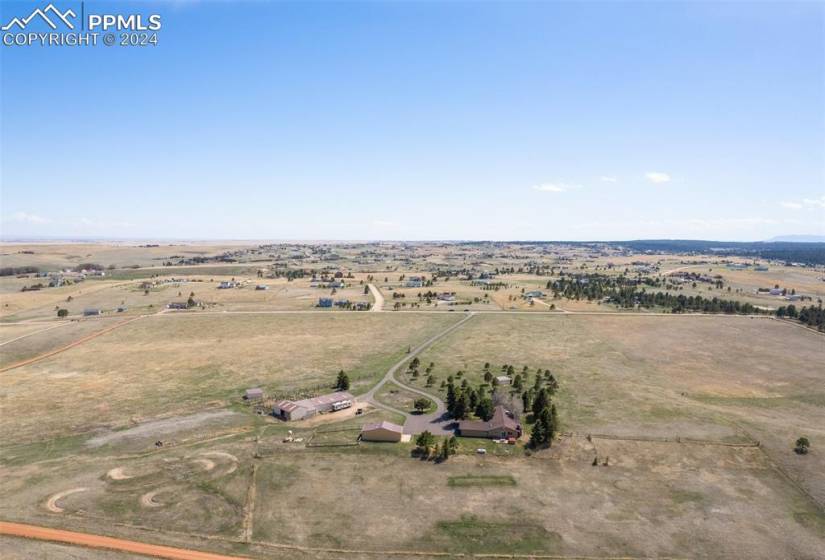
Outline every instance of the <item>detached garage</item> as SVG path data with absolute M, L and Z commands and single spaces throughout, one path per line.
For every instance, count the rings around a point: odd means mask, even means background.
M 402 438 L 403 432 L 403 427 L 386 421 L 378 423 L 365 424 L 361 431 L 361 440 L 365 441 L 388 442 L 400 442 Z

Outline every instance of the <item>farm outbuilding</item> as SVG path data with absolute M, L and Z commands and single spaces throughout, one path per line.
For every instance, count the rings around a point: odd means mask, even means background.
M 378 423 L 368 423 L 363 426 L 361 432 L 361 439 L 364 441 L 389 442 L 400 442 L 402 438 L 403 432 L 402 426 L 387 421 L 383 421 Z
M 318 413 L 332 412 L 351 407 L 354 402 L 354 397 L 349 392 L 343 391 L 340 391 L 329 394 L 297 401 L 286 400 L 282 400 L 276 403 L 273 407 L 273 414 L 276 416 L 285 420 L 298 420 L 311 417 Z
M 250 388 L 245 391 L 244 399 L 251 401 L 256 400 L 261 400 L 263 397 L 263 390 L 260 388 Z

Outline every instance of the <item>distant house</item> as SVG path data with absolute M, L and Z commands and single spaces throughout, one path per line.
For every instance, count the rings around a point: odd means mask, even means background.
M 83 315 L 86 316 L 98 316 L 102 314 L 101 310 L 97 308 L 87 308 L 83 310 Z
M 363 426 L 361 432 L 361 440 L 366 441 L 389 442 L 400 442 L 402 438 L 403 432 L 402 426 L 385 421 L 377 423 L 368 423 Z
M 544 293 L 538 290 L 534 290 L 532 291 L 526 292 L 522 297 L 526 299 L 533 298 L 540 298 L 544 297 Z
M 797 301 L 801 300 L 801 296 L 797 294 L 792 294 L 785 297 L 785 299 L 789 301 Z
M 318 303 L 318 307 L 327 308 L 331 308 L 333 305 L 333 299 L 331 298 L 319 298 Z
M 237 284 L 233 281 L 223 281 L 218 285 L 218 289 L 228 289 L 235 288 Z
M 769 269 L 769 267 L 768 266 L 760 265 L 754 268 L 755 271 L 763 272 L 767 272 Z
M 345 283 L 343 281 L 339 280 L 333 280 L 327 284 L 327 287 L 332 288 L 340 289 L 345 287 Z
M 509 376 L 505 375 L 499 375 L 501 376 L 496 376 L 495 379 L 499 385 L 509 385 L 512 383 L 512 379 Z
M 167 304 L 167 308 L 169 309 L 178 310 L 183 310 L 188 309 L 188 305 L 187 302 L 171 302 Z
M 463 437 L 478 437 L 496 439 L 519 438 L 522 433 L 522 427 L 516 420 L 513 415 L 502 406 L 495 406 L 493 417 L 488 421 L 459 421 L 458 426 L 457 434 Z
M 448 302 L 452 302 L 456 301 L 456 297 L 454 293 L 444 292 L 437 295 L 437 299 L 440 301 Z
M 284 420 L 298 420 L 311 417 L 318 413 L 339 411 L 352 406 L 355 398 L 348 392 L 344 391 L 340 391 L 329 394 L 307 399 L 297 401 L 285 400 L 278 401 L 273 407 L 273 414 L 278 417 Z
M 260 388 L 250 388 L 245 391 L 244 398 L 249 401 L 255 401 L 263 399 L 263 390 Z
M 783 294 L 783 290 L 778 288 L 772 288 L 771 290 L 770 288 L 769 294 L 773 296 L 778 296 Z
M 424 283 L 423 277 L 419 276 L 412 276 L 407 279 L 406 283 L 406 287 L 414 288 L 418 288 L 423 287 Z

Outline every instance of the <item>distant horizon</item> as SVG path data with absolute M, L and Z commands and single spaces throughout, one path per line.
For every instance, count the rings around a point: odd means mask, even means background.
M 589 243 L 671 242 L 722 243 L 741 243 L 745 244 L 758 243 L 825 243 L 825 236 L 815 235 L 791 234 L 763 240 L 747 240 L 680 238 L 597 239 L 425 239 L 355 239 L 265 238 L 234 239 L 230 238 L 183 238 L 149 237 L 122 238 L 112 237 L 52 236 L 35 237 L 25 236 L 0 236 L 0 243 L 9 244 L 32 244 L 40 242 L 59 243 L 180 243 L 229 244 L 327 243 L 331 244 L 342 243 L 477 243 L 574 243 L 578 244 Z M 805 239 L 785 239 L 787 238 L 807 238 Z

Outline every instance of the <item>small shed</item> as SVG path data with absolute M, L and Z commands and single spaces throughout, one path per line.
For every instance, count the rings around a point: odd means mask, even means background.
M 255 401 L 263 399 L 263 390 L 260 388 L 250 388 L 245 391 L 244 398 L 249 401 Z
M 403 432 L 402 426 L 387 421 L 383 421 L 378 423 L 368 423 L 363 426 L 361 432 L 361 439 L 364 441 L 391 442 L 400 442 L 402 438 Z
M 512 383 L 512 379 L 509 376 L 503 375 L 495 377 L 495 378 L 499 385 L 509 385 Z
M 102 314 L 101 310 L 97 308 L 87 308 L 83 310 L 83 315 L 86 316 L 98 316 Z

